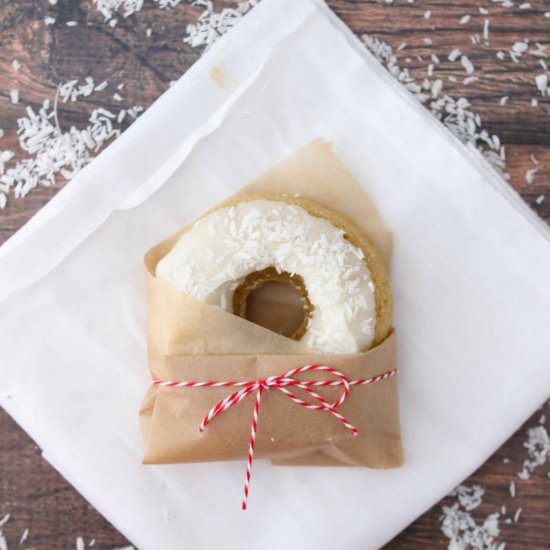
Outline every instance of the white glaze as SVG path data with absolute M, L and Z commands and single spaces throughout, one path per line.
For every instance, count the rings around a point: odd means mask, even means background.
M 233 292 L 248 274 L 272 266 L 280 272 L 296 273 L 302 277 L 313 307 L 311 319 L 301 341 L 313 349 L 335 353 L 353 353 L 367 349 L 371 344 L 374 336 L 375 318 L 374 286 L 362 251 L 344 238 L 344 232 L 326 220 L 311 215 L 301 207 L 284 202 L 268 200 L 253 200 L 217 210 L 201 219 L 188 231 L 182 235 L 174 247 L 157 265 L 156 275 L 172 284 L 178 289 L 210 304 L 215 304 L 231 312 Z

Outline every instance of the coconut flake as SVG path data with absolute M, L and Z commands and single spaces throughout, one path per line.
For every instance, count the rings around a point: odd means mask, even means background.
M 107 86 L 106 82 L 96 87 L 92 77 L 86 77 L 83 83 L 79 85 L 79 81 L 75 79 L 62 84 L 58 88 L 58 94 L 64 103 L 68 101 L 74 102 L 75 101 L 82 97 L 89 97 L 95 90 L 102 89 Z
M 104 80 L 106 81 L 103 81 L 99 84 L 95 86 L 94 91 L 100 91 L 105 89 L 108 85 L 108 81 Z
M 24 543 L 27 539 L 29 534 L 29 529 L 27 528 L 25 528 L 20 538 L 19 543 L 20 546 L 24 544 Z
M 542 58 L 547 57 L 547 52 L 546 50 L 547 46 L 538 42 L 536 42 L 534 47 L 533 47 L 527 52 L 531 55 Z
M 451 496 L 456 496 L 460 505 L 466 510 L 469 511 L 473 510 L 481 504 L 484 491 L 479 485 L 474 485 L 469 487 L 465 485 L 460 485 L 451 492 Z
M 431 88 L 431 93 L 433 98 L 437 98 L 441 92 L 443 87 L 443 83 L 441 79 L 438 79 L 433 82 L 433 84 Z
M 126 109 L 126 113 L 131 117 L 135 120 L 144 109 L 142 106 L 138 105 Z
M 527 184 L 531 184 L 534 182 L 536 174 L 539 171 L 540 167 L 538 160 L 532 155 L 530 157 L 533 167 L 527 170 L 525 174 L 525 179 Z
M 0 150 L 0 175 L 4 173 L 5 169 L 5 165 L 15 156 L 14 152 L 7 150 Z
M 211 0 L 194 0 L 193 5 L 204 8 L 196 23 L 189 24 L 186 28 L 186 35 L 182 41 L 189 44 L 193 47 L 200 47 L 204 46 L 208 49 L 224 34 L 235 26 L 249 10 L 258 4 L 259 0 L 248 0 L 239 2 L 236 8 L 225 7 L 219 12 L 215 12 Z
M 516 63 L 518 63 L 519 58 L 526 52 L 528 51 L 528 40 L 522 41 L 517 41 L 512 45 L 512 49 L 509 51 L 509 55 L 512 60 Z
M 474 65 L 466 55 L 462 55 L 460 60 L 462 65 L 468 74 L 473 74 L 474 70 Z
M 173 8 L 180 4 L 183 0 L 152 0 L 162 9 Z
M 544 96 L 549 94 L 548 79 L 548 75 L 546 74 L 540 74 L 535 77 L 535 81 L 538 91 L 542 94 L 540 95 Z
M 140 11 L 143 6 L 143 0 L 93 0 L 97 9 L 104 17 L 106 22 L 114 18 L 117 13 L 121 13 L 126 18 Z
M 450 61 L 454 61 L 460 57 L 462 53 L 458 48 L 456 48 L 452 50 L 448 56 L 448 60 Z
M 528 456 L 523 462 L 522 470 L 518 474 L 519 479 L 528 479 L 535 470 L 546 463 L 550 456 L 550 439 L 548 433 L 543 425 L 539 425 L 535 427 L 529 428 L 527 433 L 528 438 L 524 445 L 528 452 Z
M 442 506 L 441 529 L 450 541 L 447 548 L 454 550 L 478 549 L 496 550 L 500 547 L 496 539 L 500 534 L 499 525 L 499 513 L 489 514 L 481 524 L 476 522 L 470 512 L 481 504 L 483 491 L 479 486 L 468 487 L 461 485 L 450 494 L 458 499 L 452 506 Z
M 460 18 L 459 23 L 461 25 L 467 24 L 470 20 L 471 19 L 471 15 L 467 14 L 465 15 L 464 15 Z
M 64 93 L 67 99 L 77 99 L 81 96 L 90 94 L 94 87 L 91 79 L 86 81 L 84 88 L 77 86 L 77 80 L 60 85 L 53 106 L 46 99 L 37 113 L 28 105 L 26 109 L 26 116 L 17 119 L 19 144 L 27 156 L 5 170 L 4 164 L 14 156 L 12 152 L 1 152 L 2 168 L 0 172 L 0 183 L 8 187 L 15 197 L 23 197 L 34 188 L 38 186 L 53 186 L 58 175 L 68 179 L 72 178 L 81 168 L 85 166 L 102 147 L 120 134 L 120 129 L 114 126 L 115 115 L 106 109 L 98 108 L 92 111 L 85 127 L 79 130 L 73 126 L 65 131 L 61 130 L 58 123 L 57 100 Z M 135 118 L 142 107 L 136 106 L 126 112 Z M 10 157 L 5 160 L 8 153 Z

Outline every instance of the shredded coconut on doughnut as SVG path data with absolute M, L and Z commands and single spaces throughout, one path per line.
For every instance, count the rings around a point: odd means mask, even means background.
M 190 230 L 183 234 L 170 253 L 158 263 L 156 273 L 178 289 L 198 299 L 231 311 L 233 293 L 247 275 L 273 266 L 277 271 L 300 275 L 303 279 L 313 310 L 305 333 L 301 340 L 311 348 L 326 352 L 341 353 L 353 353 L 367 349 L 374 339 L 375 316 L 374 284 L 364 258 L 363 251 L 348 241 L 343 230 L 337 228 L 325 219 L 313 216 L 299 206 L 284 202 L 257 199 L 217 210 L 198 221 Z

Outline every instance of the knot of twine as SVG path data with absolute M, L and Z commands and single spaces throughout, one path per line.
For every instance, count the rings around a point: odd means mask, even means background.
M 351 386 L 374 384 L 385 380 L 397 374 L 398 369 L 392 369 L 370 378 L 351 380 L 341 372 L 331 367 L 314 364 L 293 368 L 284 374 L 272 376 L 257 380 L 239 381 L 232 380 L 226 381 L 207 381 L 153 380 L 152 384 L 160 387 L 179 388 L 198 388 L 229 387 L 240 388 L 213 406 L 200 423 L 199 431 L 203 432 L 210 422 L 219 414 L 238 404 L 245 398 L 252 393 L 256 394 L 251 424 L 242 502 L 242 509 L 246 510 L 256 438 L 258 420 L 262 393 L 266 390 L 276 389 L 280 391 L 295 403 L 307 409 L 317 411 L 325 411 L 333 415 L 348 430 L 355 436 L 359 433 L 357 428 L 337 410 L 343 404 L 350 392 Z M 334 402 L 329 402 L 312 388 L 322 387 L 337 387 L 342 386 L 341 395 Z M 299 380 L 293 376 L 309 371 L 318 371 L 325 372 L 336 377 L 332 379 L 312 380 Z M 302 399 L 288 388 L 297 388 L 307 393 L 313 399 L 309 401 Z

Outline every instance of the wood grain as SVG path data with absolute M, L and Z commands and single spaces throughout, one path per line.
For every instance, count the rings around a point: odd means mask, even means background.
M 550 99 L 537 96 L 534 77 L 543 71 L 536 56 L 525 55 L 516 63 L 508 57 L 503 61 L 497 59 L 497 51 L 509 52 L 514 42 L 526 39 L 546 45 L 550 56 L 550 21 L 542 15 L 550 9 L 548 0 L 530 0 L 531 10 L 508 9 L 488 0 L 438 0 L 395 1 L 329 0 L 330 5 L 358 36 L 367 33 L 392 45 L 400 65 L 407 68 L 420 82 L 424 79 L 431 54 L 437 54 L 442 62 L 434 66 L 434 77 L 444 80 L 444 92 L 454 97 L 467 97 L 489 131 L 498 135 L 506 147 L 510 183 L 542 218 L 550 222 Z M 184 3 L 172 10 L 161 10 L 148 0 L 139 14 L 120 19 L 115 29 L 105 23 L 91 1 L 61 0 L 53 6 L 42 0 L 0 0 L 0 126 L 5 132 L 0 148 L 14 150 L 23 159 L 17 144 L 17 118 L 23 116 L 26 104 L 37 108 L 45 98 L 53 99 L 58 82 L 90 76 L 97 82 L 125 83 L 122 102 L 115 101 L 112 88 L 79 102 L 60 104 L 59 119 L 62 127 L 85 125 L 90 109 L 101 106 L 116 110 L 138 104 L 148 106 L 201 55 L 182 41 L 186 24 L 197 19 L 200 9 Z M 22 530 L 30 527 L 29 546 L 37 549 L 74 548 L 76 536 L 83 536 L 87 543 L 95 537 L 97 548 L 112 549 L 130 544 L 43 460 L 39 450 L 4 412 L 0 412 L 0 517 L 9 512 L 13 516 L 2 529 L 12 547 L 17 547 Z M 501 523 L 503 541 L 507 541 L 507 549 L 541 549 L 550 547 L 550 480 L 542 467 L 528 481 L 521 481 L 515 476 L 525 456 L 525 428 L 521 429 L 465 483 L 480 483 L 487 492 L 482 505 L 475 513 L 480 519 L 506 505 L 509 514 L 522 507 L 522 514 L 518 524 Z M 448 542 L 438 526 L 442 505 L 451 502 L 447 499 L 436 505 L 386 546 L 390 549 L 444 548 Z M 0 211 L 0 242 L 6 240 L 66 184 L 59 180 L 53 188 L 39 188 L 22 200 L 11 199 L 6 209 Z M 479 80 L 468 85 L 464 84 L 465 72 L 459 62 L 450 62 L 446 56 L 457 47 L 473 61 Z M 525 173 L 534 166 L 530 156 L 536 157 L 540 165 L 533 184 L 526 183 Z M 8 92 L 19 88 L 21 103 L 11 104 Z M 484 19 L 490 19 L 489 41 L 483 41 Z M 510 480 L 516 479 L 517 497 L 511 498 L 509 491 Z M 540 413 L 535 413 L 525 426 L 535 426 Z M 53 26 L 44 25 L 46 15 L 57 18 Z M 458 24 L 464 14 L 472 15 L 467 25 Z M 479 33 L 482 44 L 473 45 L 471 37 Z M 11 64 L 14 58 L 22 64 L 18 73 Z M 67 21 L 78 21 L 78 27 L 67 27 Z M 507 105 L 499 105 L 503 96 L 509 96 Z M 543 194 L 547 198 L 539 205 L 535 200 Z M 489 9 L 489 15 L 480 14 L 479 7 Z M 539 98 L 537 107 L 530 104 L 533 97 Z

